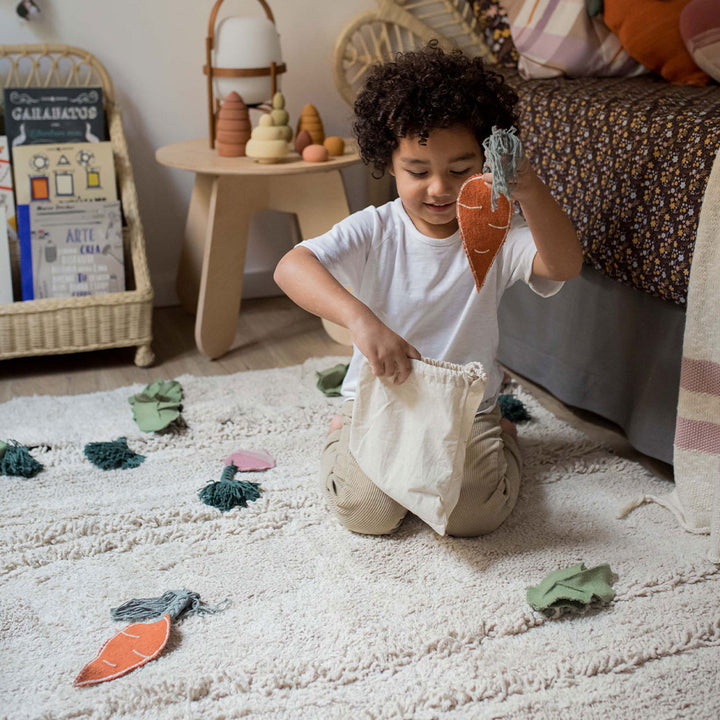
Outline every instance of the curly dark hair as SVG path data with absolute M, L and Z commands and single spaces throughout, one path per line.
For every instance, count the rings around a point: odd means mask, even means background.
M 363 162 L 374 167 L 376 175 L 382 176 L 391 163 L 393 151 L 397 148 L 399 138 L 416 135 L 424 143 L 433 129 L 463 124 L 472 130 L 480 145 L 491 133 L 493 126 L 508 129 L 518 121 L 515 107 L 519 96 L 507 85 L 503 77 L 487 68 L 481 58 L 471 58 L 458 50 L 446 53 L 435 40 L 421 50 L 396 54 L 396 60 L 374 67 L 354 104 L 355 119 L 353 126 Z

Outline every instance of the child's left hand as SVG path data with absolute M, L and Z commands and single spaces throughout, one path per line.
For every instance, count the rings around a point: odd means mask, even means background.
M 542 184 L 534 170 L 527 159 L 523 158 L 519 167 L 517 180 L 513 183 L 509 183 L 510 187 L 512 200 L 516 200 L 522 204 L 527 198 L 531 197 L 533 193 L 537 189 L 538 183 Z M 493 172 L 485 172 L 482 176 L 485 183 L 488 187 L 492 187 L 493 177 Z

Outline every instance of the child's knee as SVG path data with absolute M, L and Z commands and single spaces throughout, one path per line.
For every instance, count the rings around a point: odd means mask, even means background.
M 368 487 L 364 482 L 360 488 L 349 484 L 334 473 L 326 477 L 325 494 L 332 511 L 343 526 L 355 533 L 370 535 L 383 535 L 393 533 L 400 525 L 406 513 L 405 509 L 373 485 Z

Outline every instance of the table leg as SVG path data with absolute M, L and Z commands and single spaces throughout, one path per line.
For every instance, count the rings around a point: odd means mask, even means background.
M 328 172 L 274 177 L 270 189 L 269 208 L 280 211 L 296 213 L 303 239 L 314 237 L 328 231 L 333 225 L 349 215 L 349 209 L 341 173 L 338 169 Z
M 195 314 L 197 307 L 204 248 L 208 228 L 210 199 L 212 195 L 214 176 L 205 174 L 196 174 L 188 212 L 176 281 L 176 292 L 184 309 L 190 313 Z
M 349 207 L 341 173 L 338 169 L 330 172 L 280 177 L 275 178 L 271 189 L 270 200 L 272 209 L 296 214 L 302 238 L 307 239 L 325 233 L 335 224 L 349 215 Z M 322 323 L 325 330 L 332 339 L 343 345 L 352 345 L 351 335 L 346 328 L 323 319 Z
M 235 337 L 242 292 L 242 284 L 250 220 L 255 213 L 267 207 L 267 182 L 265 178 L 222 175 L 213 178 L 209 206 L 198 300 L 195 333 L 196 344 L 201 352 L 211 359 L 218 358 L 229 349 Z

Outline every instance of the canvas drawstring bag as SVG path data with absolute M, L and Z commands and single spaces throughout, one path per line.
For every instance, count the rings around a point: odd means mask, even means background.
M 444 535 L 450 515 L 458 500 L 461 488 L 467 443 L 477 409 L 482 399 L 487 377 L 480 362 L 461 365 L 425 358 L 412 361 L 412 373 L 402 385 L 394 385 L 392 377 L 375 377 L 366 359 L 361 365 L 353 411 L 349 443 L 350 451 L 360 467 L 376 486 L 431 526 L 439 534 Z

